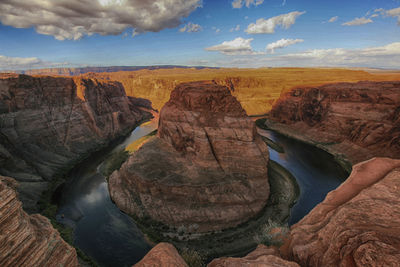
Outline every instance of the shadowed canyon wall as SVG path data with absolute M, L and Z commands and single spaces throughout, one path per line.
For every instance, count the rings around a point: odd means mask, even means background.
M 127 97 L 122 85 L 117 82 L 99 82 L 93 79 L 41 77 L 34 77 L 23 75 L 9 75 L 0 80 L 0 173 L 17 179 L 19 183 L 18 190 L 25 209 L 29 211 L 37 211 L 36 203 L 42 193 L 57 174 L 68 169 L 81 158 L 93 151 L 103 147 L 116 138 L 127 133 L 140 121 L 151 116 L 142 106 L 148 106 L 148 101 Z

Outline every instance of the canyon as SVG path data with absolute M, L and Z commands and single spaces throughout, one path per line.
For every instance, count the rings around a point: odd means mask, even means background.
M 349 163 L 350 177 L 302 219 L 291 227 L 281 246 L 269 247 L 262 245 L 242 258 L 225 257 L 213 260 L 208 266 L 239 266 L 255 264 L 267 266 L 395 266 L 400 261 L 399 218 L 400 161 L 394 159 L 400 156 L 400 84 L 398 74 L 379 74 L 362 71 L 330 69 L 262 69 L 256 70 L 175 68 L 171 69 L 147 69 L 109 73 L 86 73 L 73 77 L 54 77 L 1 74 L 0 82 L 0 174 L 11 178 L 0 176 L 0 253 L 0 266 L 29 266 L 28 262 L 46 266 L 57 264 L 78 266 L 75 249 L 66 243 L 46 218 L 38 214 L 28 215 L 39 211 L 38 202 L 43 192 L 51 188 L 60 176 L 85 157 L 131 131 L 136 125 L 152 116 L 152 100 L 156 109 L 161 109 L 157 136 L 152 136 L 117 170 L 108 178 L 110 196 L 121 210 L 133 216 L 137 221 L 158 222 L 165 234 L 180 233 L 193 236 L 216 232 L 239 225 L 258 215 L 269 202 L 271 180 L 269 150 L 257 132 L 255 124 L 246 114 L 268 114 L 264 124 L 265 128 L 323 149 L 334 155 L 337 160 Z M 172 264 L 183 267 L 187 265 L 172 245 L 160 243 L 137 266 Z M 191 82 L 205 78 L 212 81 Z
M 323 202 L 318 205 L 298 223 L 292 226 L 281 248 L 259 245 L 253 252 L 242 258 L 227 257 L 215 259 L 207 265 L 210 267 L 223 266 L 312 266 L 398 266 L 400 259 L 400 239 L 398 234 L 400 230 L 400 194 L 398 189 L 400 185 L 400 161 L 388 158 L 375 158 L 355 165 L 349 178 L 335 190 L 329 193 Z M 143 266 L 151 258 L 153 263 L 157 257 L 163 259 L 164 255 L 155 246 L 138 266 Z M 169 253 L 168 254 L 180 259 L 180 255 Z
M 301 139 L 320 146 L 335 154 L 340 154 L 353 164 L 378 156 L 396 158 L 400 158 L 400 82 L 359 82 L 357 83 L 338 83 L 315 87 L 297 88 L 283 95 L 273 107 L 267 120 L 266 126 L 277 131 L 296 138 Z
M 121 83 L 115 82 L 100 82 L 94 79 L 51 77 L 35 77 L 23 75 L 4 75 L 0 82 L 0 173 L 15 178 L 18 182 L 18 190 L 25 209 L 30 212 L 39 212 L 37 203 L 43 193 L 57 177 L 90 153 L 108 144 L 113 140 L 130 132 L 134 126 L 141 121 L 152 116 L 149 112 L 151 105 L 149 101 L 127 97 Z
M 124 163 L 119 171 L 114 171 L 109 180 L 110 196 L 123 211 L 141 218 L 149 217 L 153 220 L 188 233 L 203 233 L 237 226 L 259 213 L 266 204 L 269 194 L 267 165 L 269 160 L 267 146 L 257 134 L 254 122 L 248 117 L 238 101 L 231 95 L 228 88 L 212 82 L 194 82 L 179 84 L 172 93 L 170 99 L 160 111 L 158 135 L 147 142 Z

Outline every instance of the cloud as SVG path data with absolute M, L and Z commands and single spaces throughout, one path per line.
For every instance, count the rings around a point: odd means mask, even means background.
M 228 31 L 232 32 L 235 31 L 239 31 L 240 29 L 240 25 L 236 25 L 236 27 L 234 28 L 232 28 Z
M 331 17 L 328 21 L 329 23 L 333 23 L 333 22 L 337 21 L 338 17 L 339 16 L 333 16 L 335 17 Z
M 117 35 L 122 33 L 128 28 L 134 28 L 138 33 L 147 32 L 157 32 L 166 28 L 174 28 L 181 24 L 181 19 L 188 16 L 192 11 L 201 6 L 201 0 L 157 0 L 153 1 L 133 0 L 46 0 L 1 0 L 0 5 L 0 19 L 1 23 L 18 28 L 27 28 L 34 27 L 38 33 L 53 36 L 58 40 L 72 39 L 77 40 L 86 35 L 91 35 L 96 33 L 102 35 Z
M 384 13 L 388 16 L 395 17 L 398 19 L 398 22 L 397 22 L 400 27 L 400 7 L 397 8 L 391 9 L 392 10 L 388 10 Z
M 235 8 L 242 8 L 244 4 L 248 8 L 252 5 L 258 6 L 264 2 L 264 0 L 234 0 L 232 3 L 232 7 Z
M 298 17 L 303 14 L 307 12 L 303 11 L 305 12 L 294 11 L 286 14 L 284 14 L 267 19 L 260 18 L 254 23 L 249 24 L 246 30 L 245 31 L 249 34 L 262 34 L 266 33 L 269 34 L 274 33 L 277 26 L 281 26 L 282 28 L 287 29 L 291 27 L 295 22 L 297 18 Z
M 302 67 L 358 67 L 381 68 L 387 68 L 398 69 L 399 67 L 398 62 L 400 62 L 400 41 L 382 46 L 353 49 L 336 48 L 328 49 L 314 49 L 301 52 L 282 55 L 269 55 L 253 57 L 235 57 L 228 60 L 223 60 L 216 62 L 216 66 L 237 67 L 264 67 L 268 66 L 273 67 L 289 66 Z
M 202 31 L 202 27 L 198 24 L 195 24 L 190 22 L 188 23 L 183 27 L 178 30 L 181 32 L 189 32 L 189 33 L 193 32 L 197 32 Z
M 2 55 L 0 55 L 0 70 L 21 70 L 37 68 L 56 67 L 58 67 L 66 65 L 68 63 L 59 63 L 47 62 L 40 59 L 36 57 L 23 58 L 21 57 L 10 57 Z
M 246 39 L 239 37 L 231 41 L 225 41 L 221 44 L 205 48 L 205 50 L 210 51 L 217 51 L 223 53 L 221 54 L 230 55 L 249 55 L 264 54 L 261 52 L 257 52 L 253 50 L 251 46 L 251 42 L 253 38 Z
M 390 68 L 391 67 L 398 68 L 398 63 L 400 60 L 400 42 L 396 42 L 384 46 L 364 48 L 360 49 L 346 49 L 342 48 L 326 49 L 317 49 L 275 57 L 272 59 L 275 61 L 282 61 L 291 62 L 292 65 L 305 66 L 351 66 L 380 67 Z
M 350 21 L 346 22 L 341 25 L 345 26 L 357 26 L 366 24 L 374 22 L 369 18 L 362 17 L 360 18 L 356 18 Z
M 291 45 L 295 45 L 293 44 L 304 42 L 304 40 L 302 39 L 281 39 L 277 41 L 269 44 L 266 46 L 266 50 L 270 52 L 272 54 L 274 53 L 275 49 L 279 49 L 284 48 Z
M 213 31 L 214 29 L 215 33 L 219 33 L 220 31 L 220 29 L 214 26 L 212 28 Z

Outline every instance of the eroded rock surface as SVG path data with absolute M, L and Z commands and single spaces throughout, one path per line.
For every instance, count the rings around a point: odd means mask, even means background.
M 117 82 L 99 82 L 93 79 L 41 77 L 34 77 L 23 75 L 0 78 L 0 173 L 6 175 L 14 177 L 19 181 L 18 190 L 25 209 L 29 211 L 37 211 L 36 204 L 42 191 L 47 189 L 49 183 L 57 173 L 67 169 L 78 160 L 92 151 L 106 145 L 112 140 L 128 132 L 141 120 L 151 115 L 144 111 L 143 106 L 148 106 L 148 102 L 138 99 L 134 100 L 127 97 L 121 84 Z
M 290 237 L 281 249 L 287 258 L 297 262 L 302 266 L 398 266 L 400 258 L 400 161 L 387 158 L 375 158 L 368 161 L 360 163 L 354 166 L 352 174 L 340 187 L 329 193 L 324 201 L 316 207 L 298 223 L 292 226 Z
M 179 254 L 175 247 L 171 244 L 167 243 L 159 243 L 147 253 L 145 257 L 141 261 L 134 265 L 134 267 L 148 267 L 152 266 L 156 267 L 186 267 L 188 266 L 181 256 Z
M 178 85 L 172 93 L 170 100 L 161 110 L 160 115 L 158 136 L 144 145 L 124 163 L 120 170 L 112 174 L 109 180 L 110 196 L 122 210 L 141 218 L 151 217 L 151 219 L 188 232 L 204 232 L 236 226 L 257 214 L 266 204 L 269 194 L 269 187 L 267 175 L 268 148 L 257 134 L 253 121 L 248 117 L 238 101 L 230 93 L 229 89 L 211 82 L 197 82 Z
M 21 202 L 17 198 L 17 194 L 15 190 L 16 184 L 15 180 L 7 177 L 0 176 L 0 266 L 6 267 L 10 266 L 65 266 L 67 267 L 78 266 L 77 255 L 75 249 L 70 246 L 62 239 L 57 231 L 52 226 L 48 219 L 38 214 L 28 216 L 23 210 Z
M 280 98 L 271 111 L 271 120 L 286 125 L 277 128 L 277 130 L 297 137 L 310 139 L 318 143 L 324 143 L 335 152 L 339 152 L 346 155 L 353 164 L 378 156 L 400 158 L 400 82 L 367 82 L 330 84 L 318 87 L 295 89 Z
M 280 257 L 278 249 L 274 247 L 268 247 L 264 245 L 259 245 L 257 248 L 246 256 L 241 258 L 233 257 L 226 257 L 215 259 L 206 266 L 211 267 L 243 267 L 247 266 L 278 267 L 300 267 L 297 263 L 285 260 Z

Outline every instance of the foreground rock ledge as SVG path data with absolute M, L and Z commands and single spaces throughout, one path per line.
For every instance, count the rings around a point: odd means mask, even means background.
M 257 214 L 266 204 L 269 194 L 269 187 L 267 173 L 267 166 L 269 158 L 268 149 L 266 145 L 257 134 L 254 122 L 248 117 L 238 101 L 230 93 L 229 88 L 210 82 L 195 82 L 178 85 L 172 93 L 169 102 L 161 109 L 158 135 L 143 146 L 124 163 L 120 170 L 113 173 L 109 180 L 109 185 L 111 197 L 121 209 L 127 213 L 143 219 L 148 218 L 165 224 L 180 231 L 201 233 L 236 226 Z
M 303 266 L 399 266 L 400 256 L 400 161 L 387 158 L 375 158 L 368 161 L 355 165 L 349 178 L 339 187 L 335 190 L 330 192 L 322 203 L 318 205 L 298 223 L 292 226 L 290 237 L 281 250 L 286 257 L 297 262 Z
M 58 266 L 73 267 L 78 266 L 77 255 L 75 249 L 70 246 L 62 239 L 57 231 L 53 228 L 48 219 L 38 214 L 28 216 L 23 210 L 21 202 L 17 199 L 17 195 L 15 191 L 16 183 L 13 179 L 6 177 L 0 176 L 0 266 L 6 267 L 9 266 Z

